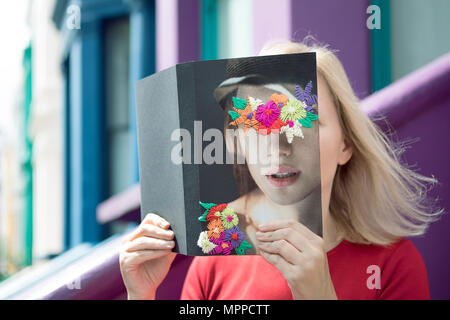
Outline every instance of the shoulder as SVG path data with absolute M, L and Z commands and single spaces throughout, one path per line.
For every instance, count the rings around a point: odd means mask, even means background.
M 341 297 L 355 297 L 353 292 L 355 288 L 361 288 L 358 292 L 376 299 L 429 299 L 429 292 L 427 272 L 423 259 L 411 240 L 402 238 L 391 244 L 386 246 L 371 244 L 370 245 L 353 243 L 344 240 L 342 243 L 328 254 L 330 269 L 333 277 L 333 281 L 343 292 Z M 377 279 L 379 280 L 376 289 L 366 283 Z
M 378 293 L 378 299 L 393 299 L 397 300 L 406 299 L 430 299 L 427 271 L 425 264 L 421 255 L 411 240 L 402 238 L 390 245 L 384 247 L 384 260 L 381 266 L 381 287 Z
M 383 273 L 385 286 L 380 293 L 380 298 L 399 299 L 430 299 L 429 295 L 428 278 L 425 264 L 421 255 L 411 240 L 401 239 L 392 246 L 390 255 L 385 264 L 383 269 Z

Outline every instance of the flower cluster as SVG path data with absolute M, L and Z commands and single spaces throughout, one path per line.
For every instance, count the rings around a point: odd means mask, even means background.
M 239 220 L 237 215 L 232 208 L 228 207 L 226 203 L 222 204 L 206 203 L 200 202 L 200 204 L 206 211 L 199 217 L 199 221 L 208 222 L 207 229 L 209 230 L 201 232 L 197 244 L 201 248 L 203 253 L 208 254 L 216 254 L 229 255 L 233 249 L 237 255 L 245 255 L 245 251 L 253 246 L 244 240 L 245 236 L 244 233 L 239 230 L 238 224 Z
M 304 139 L 304 136 L 301 127 L 309 128 L 312 127 L 312 121 L 318 120 L 318 115 L 314 113 L 313 105 L 317 104 L 317 95 L 311 95 L 312 83 L 311 80 L 305 87 L 303 93 L 298 85 L 296 88 L 296 99 L 289 98 L 283 94 L 273 94 L 268 101 L 264 104 L 261 100 L 250 97 L 244 99 L 233 97 L 233 110 L 228 111 L 233 120 L 229 125 L 236 126 L 243 124 L 245 135 L 251 127 L 257 132 L 264 135 L 272 133 L 285 133 L 288 141 L 290 144 L 295 136 Z

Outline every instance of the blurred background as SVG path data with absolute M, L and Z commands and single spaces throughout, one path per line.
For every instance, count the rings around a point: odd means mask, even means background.
M 450 207 L 449 139 L 450 101 L 450 0 L 350 0 L 344 1 L 309 0 L 26 0 L 0 1 L 0 32 L 2 44 L 0 64 L 0 299 L 121 299 L 126 297 L 119 270 L 117 252 L 123 235 L 139 223 L 139 194 L 134 85 L 137 80 L 180 62 L 256 55 L 266 41 L 277 39 L 301 40 L 309 34 L 336 50 L 365 109 L 372 116 L 382 111 L 395 129 L 398 139 L 409 138 L 417 140 L 405 154 L 405 159 L 424 174 L 435 176 L 441 183 L 432 193 L 444 208 Z M 426 235 L 414 240 L 428 267 L 432 299 L 450 299 L 450 251 L 450 219 L 446 216 L 432 226 Z M 158 291 L 158 298 L 177 299 L 191 257 L 177 256 L 170 273 Z

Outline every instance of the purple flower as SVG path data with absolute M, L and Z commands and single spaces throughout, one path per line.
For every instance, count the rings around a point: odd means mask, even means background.
M 244 233 L 241 232 L 237 226 L 234 226 L 233 228 L 225 230 L 224 240 L 224 241 L 228 241 L 231 243 L 231 247 L 234 248 L 234 249 L 239 247 L 245 236 Z
M 274 121 L 278 118 L 280 114 L 280 110 L 277 106 L 273 101 L 269 100 L 265 105 L 260 105 L 257 109 L 255 117 L 264 127 L 270 127 Z

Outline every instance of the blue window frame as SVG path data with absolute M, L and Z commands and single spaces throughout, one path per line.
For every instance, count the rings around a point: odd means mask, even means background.
M 139 181 L 138 168 L 134 89 L 134 82 L 155 72 L 155 0 L 132 0 L 128 1 L 114 0 L 82 0 L 77 3 L 80 7 L 81 21 L 80 29 L 69 30 L 65 23 L 68 17 L 66 11 L 71 2 L 63 0 L 56 3 L 53 15 L 53 20 L 61 32 L 63 41 L 62 60 L 62 67 L 64 74 L 64 143 L 64 177 L 65 243 L 67 249 L 84 242 L 98 242 L 106 236 L 104 228 L 96 221 L 96 206 L 119 189 L 112 187 L 110 182 L 117 178 L 111 178 L 115 170 L 108 170 L 112 166 L 108 155 L 111 149 L 111 135 L 108 135 L 108 118 L 105 92 L 106 88 L 105 75 L 105 22 L 125 17 L 129 20 L 129 66 L 125 81 L 128 85 L 128 107 L 127 142 L 123 144 L 128 151 L 128 172 L 118 185 L 132 185 Z

